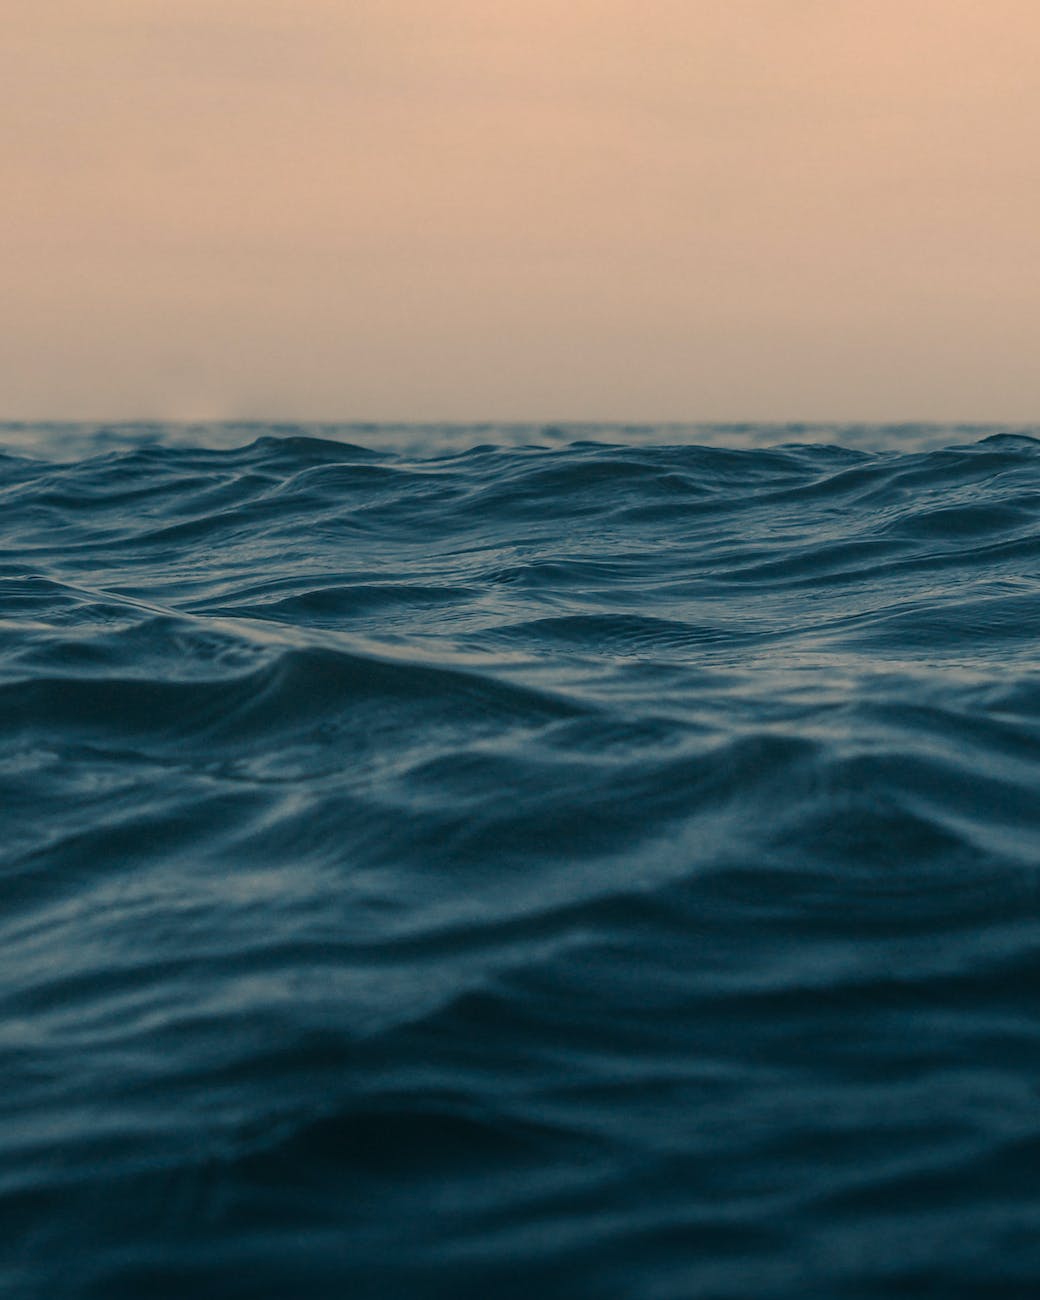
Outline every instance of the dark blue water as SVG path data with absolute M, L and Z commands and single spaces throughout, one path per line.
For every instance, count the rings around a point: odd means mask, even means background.
M 6 427 L 0 464 L 0 1293 L 22 1297 L 618 1298 L 1027 1297 L 1040 1287 L 1040 441 L 1008 431 L 941 429 L 246 429 Z

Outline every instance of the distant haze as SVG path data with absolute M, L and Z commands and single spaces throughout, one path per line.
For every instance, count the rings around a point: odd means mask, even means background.
M 411 420 L 612 419 L 1040 420 L 1040 4 L 1035 0 L 4 0 L 0 12 L 0 418 L 275 417 Z

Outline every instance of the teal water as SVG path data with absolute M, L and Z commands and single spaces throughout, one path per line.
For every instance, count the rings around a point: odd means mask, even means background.
M 981 429 L 5 426 L 0 434 L 0 1061 L 0 1291 L 18 1297 L 551 1297 L 555 1298 L 1024 1297 L 1040 1291 L 1040 447 L 1029 432 Z

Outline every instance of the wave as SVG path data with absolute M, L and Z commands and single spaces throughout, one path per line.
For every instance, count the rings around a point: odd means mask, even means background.
M 1040 957 L 1040 441 L 1025 431 L 965 429 L 182 427 L 5 426 L 0 432 L 0 854 L 4 1092 L 0 1100 L 0 1286 L 25 1297 L 214 1296 L 686 1296 L 1021 1296 L 1040 1278 L 1040 1203 L 1027 1176 L 1037 1152 L 1035 987 Z

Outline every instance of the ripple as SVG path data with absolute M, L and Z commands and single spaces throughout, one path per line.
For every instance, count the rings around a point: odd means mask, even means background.
M 257 1296 L 758 1296 L 1024 1296 L 1040 1275 L 1040 1203 L 1028 1176 L 1038 1150 L 1035 989 L 1040 966 L 1040 441 L 1010 429 L 194 426 L 6 426 L 0 464 L 0 854 L 4 1091 L 0 1101 L 0 1288 L 24 1297 Z

